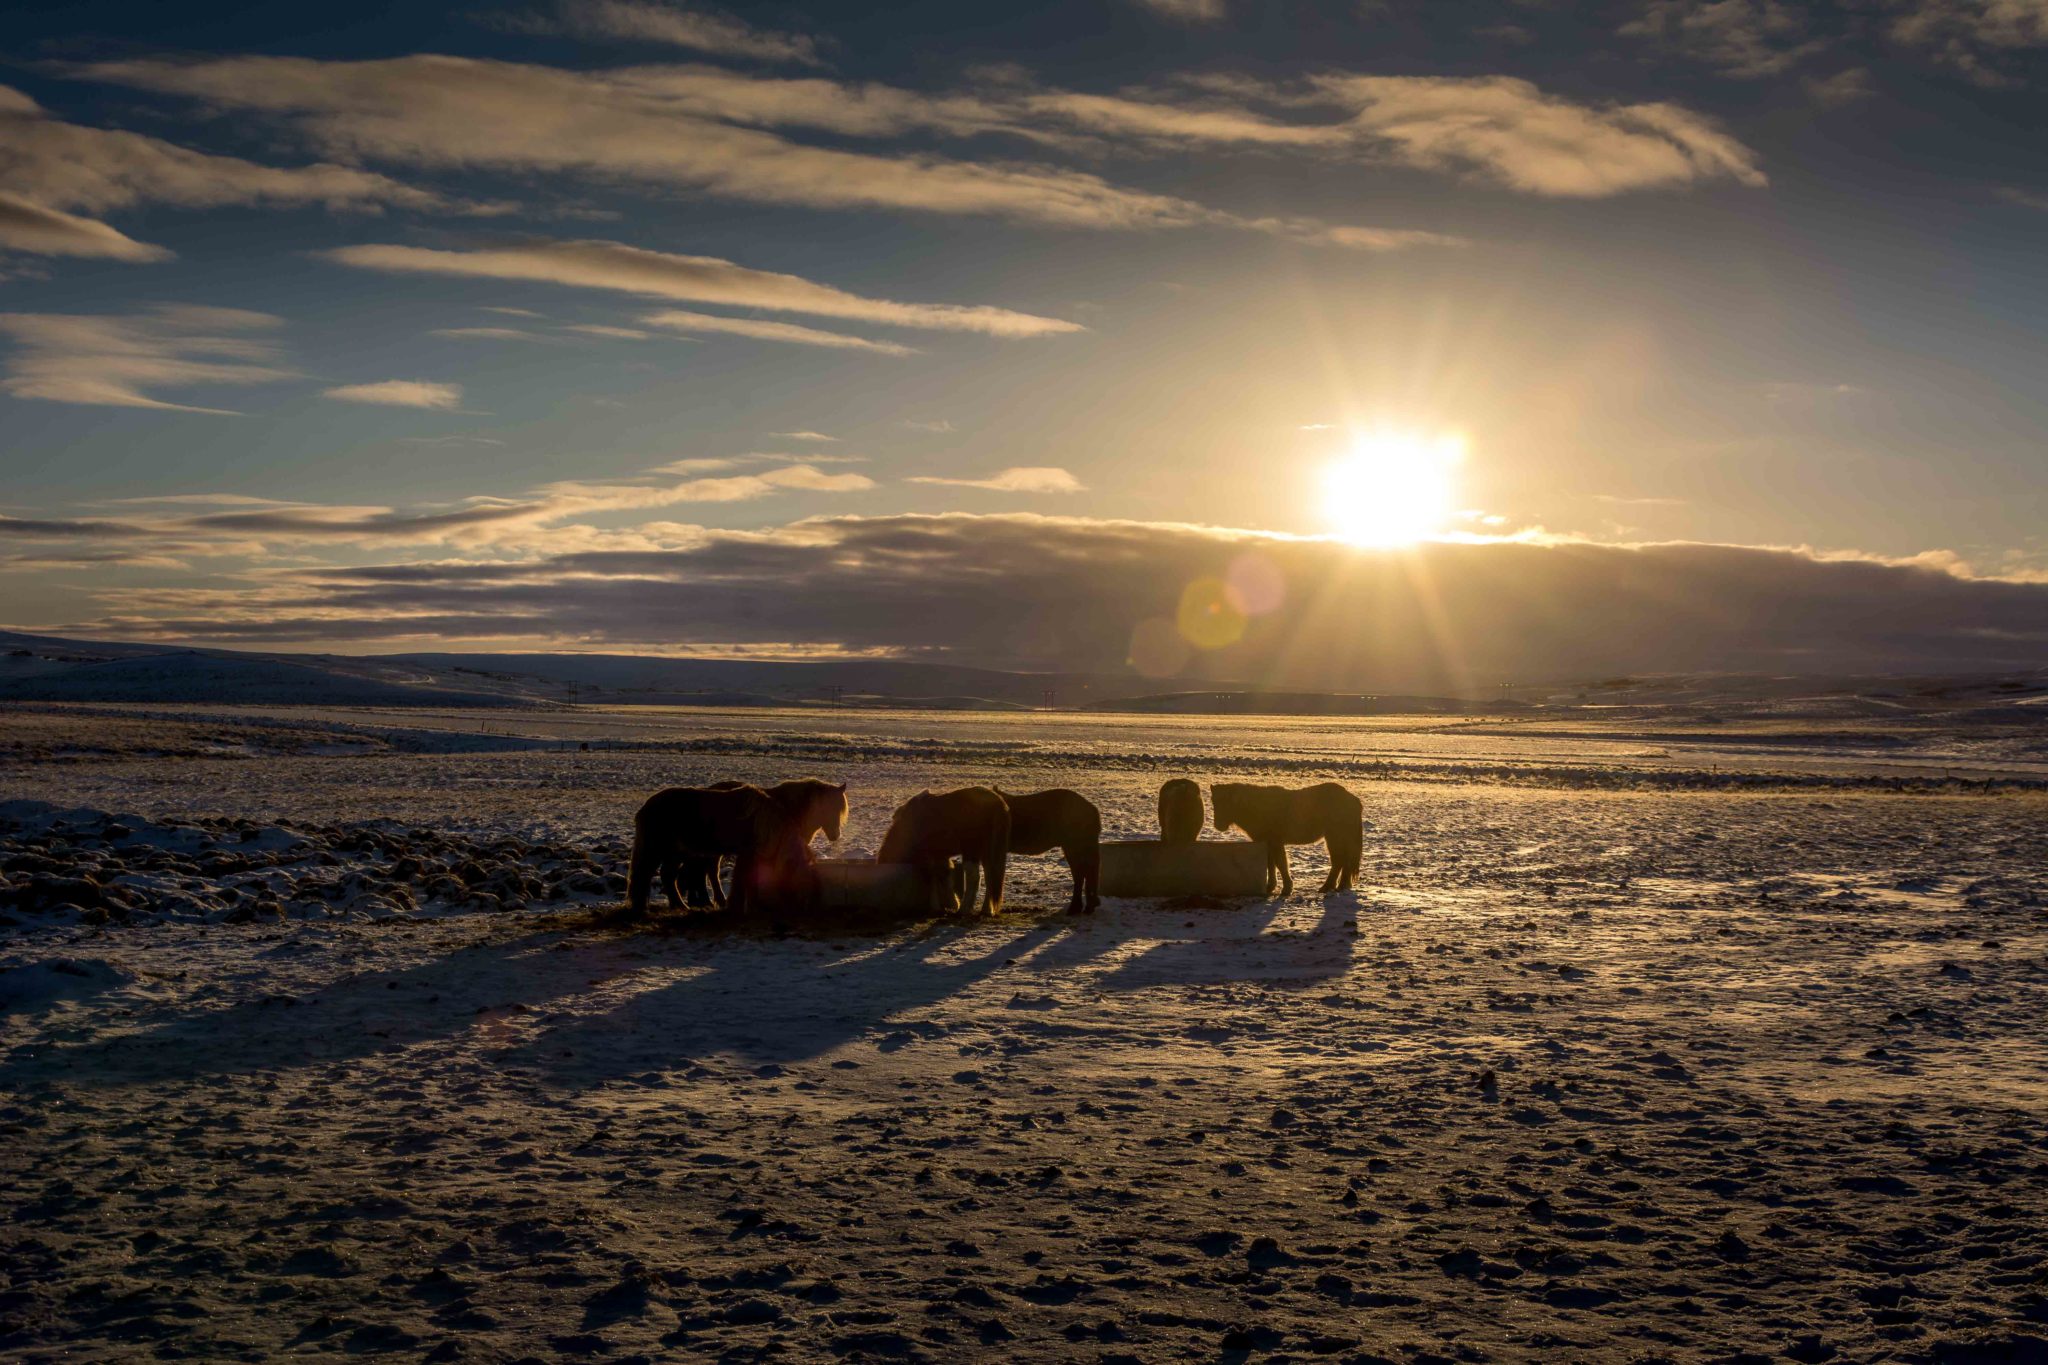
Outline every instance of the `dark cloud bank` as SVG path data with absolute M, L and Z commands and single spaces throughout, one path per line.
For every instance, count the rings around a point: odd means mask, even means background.
M 1935 567 L 1714 544 L 1445 543 L 1392 552 L 1186 526 L 1028 516 L 821 518 L 762 533 L 711 532 L 690 549 L 573 553 L 524 564 L 412 564 L 305 572 L 284 599 L 177 620 L 109 619 L 99 627 L 243 643 L 533 637 L 584 646 L 651 648 L 823 646 L 1014 668 L 1121 668 L 1131 654 L 1134 627 L 1175 617 L 1190 582 L 1236 578 L 1246 605 L 1278 604 L 1243 618 L 1241 639 L 1190 655 L 1183 674 L 1319 688 L 1432 687 L 1654 670 L 1931 672 L 2037 666 L 2048 653 L 2048 584 L 1960 577 Z M 1226 603 L 1206 625 L 1227 638 L 1238 621 Z

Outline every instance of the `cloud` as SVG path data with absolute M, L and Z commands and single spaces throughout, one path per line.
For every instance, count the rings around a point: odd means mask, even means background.
M 1188 23 L 1208 23 L 1220 21 L 1227 13 L 1226 0 L 1135 0 L 1144 8 L 1167 18 Z
M 135 240 L 105 224 L 49 208 L 14 194 L 0 192 L 0 249 L 47 255 L 110 259 L 134 262 L 150 262 L 171 259 L 171 251 Z
M 1350 123 L 1356 134 L 1392 158 L 1420 168 L 1453 171 L 1528 193 L 1557 197 L 1598 197 L 1719 180 L 1760 188 L 1767 183 L 1754 153 L 1705 117 L 1672 103 L 1587 105 L 1547 94 L 1528 81 L 1506 77 L 1386 77 L 1330 76 L 1313 82 L 1322 97 L 1343 101 L 1357 110 Z
M 495 214 L 508 206 L 453 199 L 351 166 L 329 163 L 283 168 L 196 151 L 144 134 L 78 125 L 52 117 L 24 93 L 0 85 L 0 181 L 8 190 L 0 200 L 0 246 L 43 253 L 139 261 L 168 259 L 170 252 L 132 240 L 111 227 L 74 213 L 103 213 L 152 203 L 188 208 L 251 205 L 278 207 L 316 205 L 332 210 L 376 211 L 390 207 L 442 212 Z
M 1992 87 L 2018 84 L 2023 77 L 2013 73 L 2014 55 L 2048 45 L 2048 0 L 1895 0 L 1890 35 L 1899 42 L 1921 50 L 1980 84 Z
M 1085 486 L 1072 474 L 1063 468 L 1012 466 L 984 479 L 969 479 L 932 476 L 915 476 L 905 480 L 910 483 L 953 486 L 1008 493 L 1073 493 L 1083 491 Z
M 649 325 L 688 334 L 706 333 L 736 335 L 761 340 L 842 349 L 854 349 L 898 357 L 916 354 L 914 348 L 789 323 L 709 315 L 686 310 L 667 310 L 643 316 L 642 320 Z
M 892 153 L 800 142 L 771 129 L 820 128 L 838 139 L 892 137 L 919 130 L 957 139 L 1004 131 L 1041 147 L 1071 143 L 1071 131 L 1025 102 L 992 101 L 975 94 L 933 96 L 884 86 L 755 77 L 708 67 L 652 66 L 590 71 L 424 54 L 358 63 L 250 56 L 181 61 L 145 59 L 87 64 L 72 70 L 85 78 L 193 98 L 218 109 L 254 112 L 286 121 L 304 139 L 331 157 L 431 168 L 567 174 L 616 183 L 634 181 L 755 203 L 990 216 L 1065 227 L 1126 230 L 1222 226 L 1369 249 L 1443 243 L 1439 234 L 1373 227 L 1335 227 L 1308 219 L 1242 216 L 1168 194 L 1119 186 L 1096 174 L 1032 162 L 955 160 L 924 152 Z
M 2010 186 L 2005 186 L 1995 190 L 1998 197 L 2019 206 L 2048 213 L 2048 192 L 2039 191 Z
M 988 306 L 904 303 L 862 296 L 794 275 L 753 269 L 719 258 L 662 253 L 614 242 L 536 240 L 512 246 L 457 251 L 397 245 L 367 245 L 339 248 L 320 253 L 324 258 L 347 266 L 391 272 L 528 280 L 714 304 L 855 320 L 926 329 L 978 332 L 1000 337 L 1030 337 L 1083 331 L 1078 324 Z
M 1639 16 L 1619 26 L 1622 35 L 1648 39 L 1666 51 L 1699 62 L 1736 78 L 1752 79 L 1778 75 L 1826 46 L 1825 42 L 1810 36 L 1806 13 L 1773 0 L 1648 0 Z
M 1860 67 L 1850 67 L 1823 77 L 1814 77 L 1805 81 L 1805 88 L 1815 103 L 1828 108 L 1837 108 L 1856 103 L 1875 95 L 1876 89 L 1870 71 Z
M 503 327 L 479 326 L 432 329 L 428 334 L 442 339 L 507 341 L 546 343 L 555 342 L 556 338 L 528 330 Z
M 564 525 L 572 519 L 657 510 L 678 505 L 738 503 L 793 492 L 827 495 L 874 489 L 875 481 L 862 473 L 831 473 L 811 463 L 781 463 L 742 473 L 703 478 L 705 471 L 733 468 L 738 459 L 682 459 L 629 478 L 544 483 L 513 496 L 478 495 L 445 505 L 406 508 L 289 502 L 232 493 L 181 494 L 124 500 L 130 507 L 178 509 L 175 515 L 131 514 L 120 519 L 0 516 L 0 537 L 72 542 L 81 554 L 95 542 L 150 540 L 156 549 L 175 542 L 183 553 L 250 556 L 285 547 L 348 543 L 380 544 L 455 544 L 514 552 L 590 543 L 624 534 L 586 524 Z M 409 389 L 453 388 L 394 380 L 389 384 L 358 386 L 372 391 L 396 388 L 400 395 L 358 401 L 411 403 Z M 748 455 L 748 461 L 786 458 Z
M 641 329 L 602 324 L 571 324 L 565 330 L 585 335 L 605 339 L 636 340 L 647 340 L 653 335 Z
M 811 443 L 825 443 L 836 442 L 839 438 L 823 433 L 805 430 L 801 431 L 771 433 L 779 439 L 790 440 Z
M 463 390 L 457 384 L 412 380 L 390 380 L 386 381 L 334 387 L 323 391 L 323 397 L 354 403 L 445 410 L 460 408 Z
M 559 7 L 562 27 L 583 35 L 663 44 L 716 55 L 812 65 L 819 63 L 816 40 L 809 36 L 756 29 L 733 17 L 697 9 L 631 0 L 570 0 Z
M 879 652 L 1009 667 L 1121 670 L 1140 624 L 1171 617 L 1186 585 L 1252 564 L 1270 611 L 1246 617 L 1237 642 L 1193 657 L 1186 675 L 1299 687 L 1422 690 L 1651 671 L 1959 671 L 2036 665 L 2048 640 L 2048 584 L 1962 577 L 1941 559 L 1897 563 L 1782 549 L 1676 543 L 1636 546 L 1478 541 L 1374 552 L 1333 542 L 1182 525 L 1020 515 L 825 517 L 761 531 L 693 531 L 677 549 L 579 551 L 522 562 L 345 566 L 290 575 L 260 601 L 227 590 L 179 598 L 152 612 L 125 610 L 91 624 L 95 632 L 243 642 L 366 641 L 413 636 L 492 637 L 705 650 L 791 644 L 833 651 Z
M 192 386 L 261 384 L 296 377 L 294 372 L 272 363 L 278 356 L 276 345 L 257 334 L 280 325 L 282 318 L 246 310 L 166 304 L 131 315 L 0 314 L 0 334 L 12 340 L 0 389 L 15 398 L 77 404 L 220 414 L 231 410 L 181 404 L 152 397 L 149 390 Z

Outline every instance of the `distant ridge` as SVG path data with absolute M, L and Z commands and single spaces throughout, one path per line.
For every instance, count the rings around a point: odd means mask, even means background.
M 215 655 L 185 652 L 132 655 L 36 671 L 0 682 L 0 699 L 70 702 L 116 702 L 286 704 L 338 706 L 503 706 L 516 703 L 501 695 L 388 683 L 300 663 L 251 656 Z
M 1968 711 L 1984 721 L 2048 723 L 2048 669 L 1943 676 L 1650 674 L 1589 680 L 1505 683 L 1469 697 L 1373 691 L 1313 692 L 1205 680 L 1185 690 L 1159 691 L 1162 681 L 1125 673 L 1007 671 L 948 663 L 881 659 L 791 660 L 708 659 L 622 654 L 429 652 L 382 655 L 291 654 L 127 642 L 98 642 L 0 630 L 0 701 L 424 707 L 688 706 L 734 708 L 911 709 L 978 711 L 1082 710 L 1121 713 L 1358 717 L 1384 715 L 1507 716 L 1561 712 L 1695 714 L 1703 724 L 1737 716 L 1878 717 L 1910 711 Z

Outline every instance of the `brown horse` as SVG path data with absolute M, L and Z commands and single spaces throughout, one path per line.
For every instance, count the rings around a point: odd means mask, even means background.
M 778 857 L 789 843 L 788 818 L 780 806 L 763 791 L 743 784 L 721 788 L 668 788 L 654 794 L 636 811 L 629 869 L 628 902 L 635 915 L 647 911 L 650 887 L 665 865 L 686 865 L 692 861 L 715 861 L 723 856 L 734 855 L 743 871 L 750 873 L 757 859 Z M 735 874 L 736 895 L 744 908 L 747 884 L 755 878 Z
M 1203 804 L 1199 787 L 1193 780 L 1176 778 L 1163 783 L 1158 796 L 1158 816 L 1162 842 L 1168 844 L 1186 844 L 1198 841 L 1204 820 Z
M 1059 847 L 1067 862 L 1074 883 L 1068 913 L 1094 912 L 1099 905 L 1101 815 L 1093 803 L 1069 789 L 1054 789 L 1028 794 L 1007 793 L 996 790 L 1010 812 L 1009 852 L 1015 854 L 1042 854 Z
M 1286 846 L 1324 841 L 1330 856 L 1330 869 L 1320 893 L 1352 888 L 1362 860 L 1362 801 L 1354 794 L 1337 783 L 1323 783 L 1300 789 L 1244 783 L 1215 783 L 1211 787 L 1215 828 L 1221 833 L 1234 826 L 1267 848 L 1266 892 L 1272 894 L 1277 874 L 1281 896 L 1291 895 L 1293 885 Z
M 957 857 L 965 863 L 978 864 L 986 878 L 986 912 L 993 915 L 1001 912 L 1004 876 L 1011 831 L 1010 810 L 1002 797 L 988 787 L 972 787 L 939 794 L 925 791 L 898 806 L 878 851 L 876 862 L 916 865 L 934 886 L 949 884 L 951 860 Z
M 789 845 L 785 847 L 782 862 L 810 862 L 810 843 L 819 832 L 834 844 L 840 838 L 848 808 L 845 784 L 831 784 L 812 777 L 783 782 L 764 791 L 787 815 Z M 663 860 L 660 879 L 672 908 L 681 908 L 687 896 L 688 904 L 725 907 L 727 903 L 720 876 L 720 859 L 681 858 Z M 734 781 L 716 783 L 706 790 L 734 790 L 749 785 Z

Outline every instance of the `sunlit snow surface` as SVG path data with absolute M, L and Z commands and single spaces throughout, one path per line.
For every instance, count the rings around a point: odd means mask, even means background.
M 2048 796 L 2025 734 L 1847 725 L 1644 726 L 688 711 L 626 715 L 48 710 L 0 715 L 0 828 L 12 923 L 0 931 L 1 1351 L 109 1358 L 399 1351 L 412 1358 L 1136 1359 L 1690 1360 L 1701 1358 L 2008 1360 L 2048 1328 Z M 1321 849 L 1296 849 L 1292 900 L 1194 909 L 1124 901 L 1070 920 L 1056 857 L 1015 863 L 1009 915 L 856 935 L 668 920 L 636 930 L 607 919 L 632 808 L 658 785 L 812 774 L 852 784 L 844 852 L 871 852 L 895 803 L 926 785 L 1074 786 L 1101 804 L 1110 836 L 1148 835 L 1162 778 L 1350 782 L 1369 821 L 1360 893 L 1320 900 Z M 89 872 L 112 909 L 25 909 L 24 886 Z

